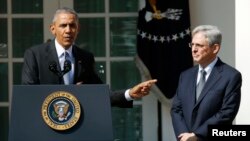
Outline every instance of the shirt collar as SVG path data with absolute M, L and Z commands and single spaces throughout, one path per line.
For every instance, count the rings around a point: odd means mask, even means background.
M 70 57 L 72 57 L 72 45 L 66 50 L 62 47 L 64 46 L 62 46 L 58 43 L 56 39 L 55 40 L 55 45 L 57 53 L 58 58 L 62 56 L 61 55 L 66 51 L 68 52 Z
M 202 68 L 199 64 L 199 72 L 203 69 L 205 70 L 207 75 L 211 75 L 210 74 L 218 59 L 218 57 L 217 57 L 205 68 Z

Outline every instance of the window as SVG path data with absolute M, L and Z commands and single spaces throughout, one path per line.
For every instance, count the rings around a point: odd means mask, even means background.
M 134 57 L 136 53 L 136 25 L 138 6 L 138 1 L 134 0 L 88 0 L 90 1 L 74 0 L 74 9 L 79 13 L 81 28 L 81 32 L 80 32 L 76 43 L 82 48 L 84 48 L 93 52 L 96 58 L 97 64 L 96 68 L 103 81 L 110 84 L 112 90 L 117 90 L 129 88 L 141 81 L 140 75 L 134 62 Z M 112 108 L 112 113 L 114 132 L 114 137 L 120 141 L 127 141 L 142 140 L 142 108 L 141 104 L 137 104 L 132 109 Z

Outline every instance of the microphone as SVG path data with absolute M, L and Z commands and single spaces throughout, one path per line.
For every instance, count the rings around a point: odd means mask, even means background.
M 63 68 L 63 70 L 61 71 L 57 69 L 57 63 L 54 61 L 49 64 L 49 70 L 54 73 L 59 77 L 61 78 L 62 76 L 71 70 L 71 62 L 69 60 L 65 60 Z
M 49 70 L 59 76 L 59 72 L 57 68 L 57 63 L 54 61 L 50 63 L 49 66 Z
M 63 66 L 64 70 L 62 71 L 63 75 L 70 71 L 71 69 L 71 62 L 69 60 L 65 60 L 64 64 L 64 68 Z

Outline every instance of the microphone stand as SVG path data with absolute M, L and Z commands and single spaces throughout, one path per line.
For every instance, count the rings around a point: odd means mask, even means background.
M 49 66 L 49 70 L 58 76 L 59 80 L 59 84 L 64 84 L 63 79 L 63 75 L 67 73 L 71 70 L 71 62 L 69 60 L 65 60 L 63 68 L 65 69 L 61 71 L 62 70 L 58 69 L 57 64 L 55 61 L 50 63 Z

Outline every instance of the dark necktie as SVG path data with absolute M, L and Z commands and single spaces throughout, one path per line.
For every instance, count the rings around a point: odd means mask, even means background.
M 65 74 L 64 73 L 63 79 L 64 77 L 64 82 L 66 85 L 71 84 L 71 83 L 70 79 L 71 81 L 70 76 L 70 71 L 68 72 Z M 69 53 L 65 51 L 64 58 L 65 56 L 64 62 L 66 60 L 70 60 L 70 58 Z
M 203 68 L 200 72 L 201 76 L 200 74 L 200 79 L 196 88 L 196 99 L 197 101 L 199 97 L 205 84 L 206 78 L 206 72 Z

